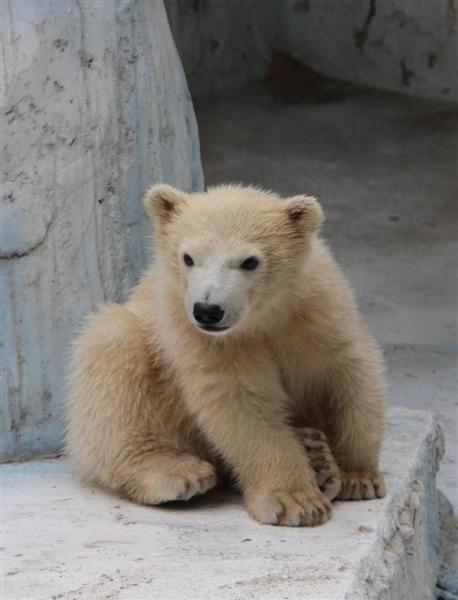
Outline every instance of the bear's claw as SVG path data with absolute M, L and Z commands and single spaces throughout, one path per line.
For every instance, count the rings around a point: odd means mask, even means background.
M 332 513 L 331 504 L 319 490 L 314 488 L 294 491 L 273 491 L 257 495 L 248 499 L 247 506 L 249 513 L 260 522 L 266 524 L 297 527 L 302 526 L 315 526 L 326 523 L 331 517 Z
M 337 497 L 342 500 L 365 500 L 379 498 L 383 498 L 386 494 L 384 479 L 382 474 L 378 471 L 370 472 L 347 472 L 341 471 L 342 481 L 342 486 L 340 492 Z

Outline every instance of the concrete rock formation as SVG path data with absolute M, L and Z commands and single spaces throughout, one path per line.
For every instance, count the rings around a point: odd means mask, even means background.
M 30 2 L 7 0 L 2 5 L 5 105 L 2 120 L 2 215 L 1 262 L 2 310 L 1 344 L 4 355 L 3 458 L 10 459 L 57 451 L 61 445 L 62 430 L 61 415 L 67 352 L 75 327 L 100 301 L 123 299 L 143 269 L 148 257 L 149 220 L 144 213 L 142 195 L 152 182 L 164 181 L 188 189 L 201 189 L 203 185 L 197 129 L 186 81 L 170 32 L 162 1 L 140 2 L 129 0 L 106 2 L 69 0 Z
M 372 0 L 220 0 L 165 0 L 173 32 L 185 69 L 193 97 L 204 96 L 223 89 L 227 91 L 249 81 L 255 81 L 265 76 L 273 53 L 283 51 L 323 75 L 351 82 L 414 95 L 457 101 L 458 97 L 458 10 L 455 0 L 439 0 L 432 2 L 417 0 L 391 0 L 387 2 Z

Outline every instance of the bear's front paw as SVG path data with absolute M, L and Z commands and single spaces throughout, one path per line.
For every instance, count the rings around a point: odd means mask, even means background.
M 318 488 L 308 488 L 295 491 L 274 491 L 255 494 L 249 496 L 247 502 L 248 512 L 258 521 L 265 524 L 288 526 L 314 526 L 326 523 L 331 518 L 332 510 L 330 503 Z
M 365 500 L 379 498 L 383 498 L 386 494 L 385 484 L 383 476 L 379 471 L 363 472 L 349 472 L 341 471 L 342 483 L 341 491 L 338 495 L 338 499 L 345 500 Z
M 320 430 L 313 428 L 297 428 L 296 430 L 308 454 L 311 465 L 314 470 L 317 483 L 320 488 L 328 500 L 334 500 L 341 490 L 341 481 L 340 470 L 333 456 L 325 434 Z

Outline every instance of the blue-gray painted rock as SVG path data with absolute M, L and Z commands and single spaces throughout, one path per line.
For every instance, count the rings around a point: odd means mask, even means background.
M 3 11 L 3 41 L 5 89 L 5 109 L 2 119 L 3 140 L 2 237 L 0 244 L 2 304 L 1 350 L 3 357 L 3 459 L 13 459 L 58 451 L 62 444 L 63 427 L 62 416 L 68 351 L 77 326 L 101 301 L 123 299 L 149 260 L 150 223 L 143 211 L 142 197 L 146 187 L 159 180 L 187 189 L 201 189 L 203 185 L 197 129 L 186 81 L 168 26 L 162 1 L 140 2 L 129 0 L 106 2 L 69 0 L 32 2 L 5 0 Z

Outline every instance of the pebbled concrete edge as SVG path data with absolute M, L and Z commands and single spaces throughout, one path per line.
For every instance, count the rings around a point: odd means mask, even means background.
M 439 490 L 438 496 L 441 530 L 440 564 L 438 576 L 436 584 L 436 596 L 437 600 L 458 600 L 458 517 L 454 514 L 453 505 L 447 497 Z
M 440 461 L 444 453 L 444 438 L 438 422 L 434 416 L 430 416 L 424 439 L 418 448 L 417 455 L 412 467 L 399 482 L 387 504 L 372 548 L 356 570 L 354 579 L 345 597 L 350 600 L 385 600 L 397 598 L 421 600 L 433 598 L 440 564 L 441 534 L 441 515 L 436 480 Z M 391 419 L 396 418 L 396 414 L 405 409 L 396 408 L 390 414 Z M 412 414 L 420 411 L 408 411 Z

